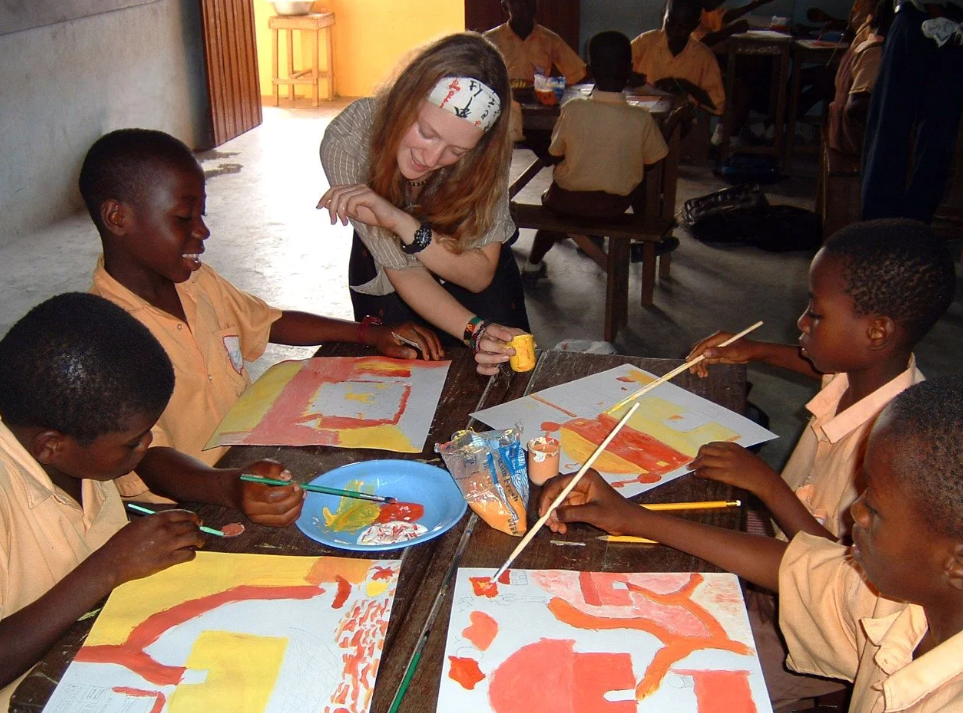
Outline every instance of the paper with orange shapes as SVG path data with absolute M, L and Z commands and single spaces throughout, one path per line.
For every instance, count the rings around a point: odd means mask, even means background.
M 323 445 L 348 448 L 369 448 L 399 452 L 419 453 L 423 450 L 447 375 L 450 361 L 429 362 L 375 356 L 354 358 L 342 357 L 315 358 L 299 361 L 287 361 L 274 365 L 244 392 L 219 425 L 205 448 L 236 445 Z
M 626 497 L 631 497 L 688 473 L 687 466 L 702 445 L 715 441 L 732 441 L 748 447 L 775 438 L 774 434 L 742 416 L 671 383 L 664 383 L 639 399 L 640 407 L 593 466 Z M 510 402 L 475 412 L 472 416 L 497 430 L 521 424 L 525 443 L 535 437 L 544 435 L 559 438 L 562 450 L 560 470 L 563 474 L 577 471 L 610 432 L 631 404 L 609 415 L 605 411 L 658 377 L 629 364 L 541 391 Z
M 400 569 L 399 561 L 198 552 L 195 560 L 116 588 L 45 708 L 45 713 L 193 713 L 197 711 L 244 713 L 287 713 L 306 709 L 318 713 L 366 713 L 369 709 Z
M 635 713 L 672 711 L 676 713 L 772 713 L 756 652 L 738 579 L 732 574 L 667 573 L 659 574 L 510 570 L 507 577 L 481 592 L 476 585 L 480 577 L 491 576 L 492 570 L 460 569 L 456 581 L 437 710 L 503 713 Z

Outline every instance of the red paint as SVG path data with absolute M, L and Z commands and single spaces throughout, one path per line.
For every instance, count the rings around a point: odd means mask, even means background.
M 337 592 L 332 603 L 332 609 L 340 609 L 345 603 L 351 592 L 351 585 L 342 575 L 337 575 L 336 578 L 337 588 Z
M 498 582 L 505 585 L 510 585 L 510 570 L 507 570 L 498 578 Z
M 166 703 L 166 698 L 163 692 L 159 691 L 150 691 L 122 686 L 116 686 L 111 688 L 114 692 L 133 697 L 155 698 L 155 703 L 152 707 L 149 713 L 160 713 L 163 709 Z
M 753 700 L 748 680 L 748 671 L 676 670 L 677 674 L 690 676 L 693 678 L 699 713 L 757 713 L 757 709 Z
M 340 707 L 334 709 L 335 713 L 339 710 L 352 711 L 369 710 L 378 664 L 371 661 L 381 652 L 387 627 L 386 610 L 390 603 L 382 599 L 367 599 L 356 602 L 351 611 L 345 614 L 335 634 L 335 639 L 342 650 L 341 658 L 344 665 L 337 688 L 331 699 L 331 704 Z
M 499 631 L 499 627 L 497 621 L 489 615 L 484 612 L 475 610 L 470 613 L 471 624 L 463 630 L 462 635 L 481 651 L 486 651 Z
M 467 690 L 473 690 L 476 684 L 486 677 L 481 671 L 475 659 L 449 656 L 450 666 L 448 676 L 454 680 Z
M 660 476 L 690 462 L 692 458 L 649 435 L 636 430 L 627 425 L 616 436 L 605 450 L 646 471 L 643 477 L 656 479 L 641 482 L 657 482 Z M 606 413 L 601 413 L 595 419 L 577 418 L 567 422 L 564 427 L 594 444 L 600 444 L 611 432 L 619 421 Z
M 374 521 L 378 523 L 383 523 L 395 521 L 416 522 L 424 516 L 424 506 L 417 503 L 401 502 L 382 504 L 378 518 Z
M 550 407 L 555 409 L 572 418 L 576 417 L 578 415 L 560 406 L 549 401 L 537 394 L 531 394 L 530 398 Z
M 574 641 L 544 639 L 523 647 L 509 657 L 492 673 L 489 688 L 489 700 L 494 713 L 636 713 L 636 704 L 632 701 L 610 702 L 604 698 L 609 691 L 629 690 L 636 686 L 630 654 L 584 653 L 574 652 Z
M 241 535 L 245 530 L 243 523 L 229 523 L 220 528 L 225 537 L 235 537 Z
M 484 596 L 490 598 L 494 598 L 498 593 L 498 584 L 489 577 L 469 577 L 475 596 Z
M 621 382 L 630 383 L 638 383 L 637 380 L 631 377 L 625 376 L 620 376 L 622 377 L 617 377 L 617 381 Z
M 562 425 L 553 421 L 544 421 L 541 425 L 541 429 L 546 432 L 560 431 Z
M 180 666 L 171 666 L 159 663 L 144 651 L 168 630 L 230 602 L 264 599 L 270 600 L 289 599 L 307 600 L 324 591 L 314 586 L 294 586 L 282 587 L 272 586 L 242 585 L 225 591 L 187 601 L 152 615 L 136 626 L 123 644 L 115 645 L 83 646 L 77 653 L 74 660 L 99 663 L 113 663 L 126 667 L 154 685 L 176 685 L 182 678 L 185 668 Z
M 376 581 L 383 580 L 390 580 L 396 571 L 390 567 L 375 566 L 372 576 L 372 580 Z

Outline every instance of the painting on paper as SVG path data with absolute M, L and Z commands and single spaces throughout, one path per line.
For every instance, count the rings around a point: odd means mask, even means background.
M 235 713 L 285 713 L 310 710 L 319 713 L 367 713 L 370 705 L 398 577 L 399 562 L 321 557 L 298 557 L 198 552 L 196 559 L 115 589 L 85 642 L 44 709 L 45 713 L 195 713 L 199 711 L 231 711 Z
M 640 407 L 593 466 L 627 498 L 644 492 L 688 472 L 687 466 L 702 445 L 715 441 L 732 441 L 747 447 L 775 438 L 775 434 L 736 413 L 670 383 L 664 383 L 639 398 Z M 631 404 L 608 415 L 607 410 L 658 377 L 630 365 L 623 366 L 535 393 L 520 399 L 473 413 L 475 418 L 498 430 L 521 423 L 525 440 L 544 434 L 559 438 L 562 448 L 561 473 L 575 472 L 611 431 Z
M 462 711 L 501 713 L 742 713 L 772 713 L 738 580 L 733 574 L 632 574 L 561 571 L 510 570 L 497 582 L 490 582 L 491 569 L 461 569 L 458 573 L 441 678 L 437 712 Z
M 429 362 L 379 357 L 334 357 L 282 362 L 273 366 L 245 391 L 217 428 L 206 447 L 238 445 L 322 445 L 349 448 L 369 448 L 417 454 L 423 450 L 448 371 L 449 361 Z

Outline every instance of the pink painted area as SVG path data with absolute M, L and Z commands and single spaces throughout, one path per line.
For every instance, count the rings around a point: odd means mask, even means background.
M 489 688 L 489 700 L 494 713 L 634 713 L 637 707 L 633 701 L 610 702 L 605 699 L 605 693 L 635 688 L 635 681 L 630 654 L 576 653 L 573 640 L 542 639 L 537 642 L 523 647 L 509 657 L 492 673 Z
M 473 690 L 476 685 L 485 678 L 479 667 L 477 662 L 473 659 L 453 656 L 448 657 L 450 663 L 448 675 L 453 680 L 454 680 L 467 690 Z
M 675 670 L 676 674 L 692 676 L 700 713 L 757 713 L 757 708 L 753 699 L 748 680 L 749 671 Z
M 484 612 L 475 610 L 469 613 L 471 624 L 463 630 L 462 635 L 477 648 L 482 651 L 487 651 L 499 630 L 499 626 L 496 620 Z

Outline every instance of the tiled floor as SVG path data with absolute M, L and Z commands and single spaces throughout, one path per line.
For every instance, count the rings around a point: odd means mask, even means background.
M 207 220 L 212 232 L 204 259 L 233 282 L 278 306 L 348 318 L 352 317 L 346 277 L 351 235 L 349 227 L 331 226 L 326 213 L 314 208 L 326 186 L 317 151 L 327 121 L 345 104 L 336 102 L 316 109 L 265 108 L 263 125 L 215 150 L 199 156 L 208 177 Z M 795 253 L 775 254 L 740 246 L 719 247 L 702 244 L 677 230 L 683 244 L 673 256 L 672 278 L 656 286 L 655 307 L 641 308 L 638 267 L 632 272 L 629 324 L 615 343 L 621 353 L 666 357 L 683 357 L 691 344 L 718 329 L 738 330 L 761 318 L 766 324 L 757 332 L 762 339 L 793 341 L 798 337 L 795 322 L 807 301 L 806 274 L 811 255 Z M 85 290 L 100 247 L 96 231 L 86 215 L 78 215 L 0 249 L 0 330 L 4 331 L 32 305 L 60 291 Z M 601 271 L 570 244 L 560 244 L 548 255 L 549 277 L 526 294 L 535 338 L 545 348 L 564 338 L 601 339 L 605 280 Z M 769 414 L 780 439 L 764 447 L 763 456 L 780 466 L 804 422 L 804 405 L 817 385 L 764 368 L 751 367 L 752 399 Z M 923 371 L 930 376 L 959 370 L 959 353 L 963 340 L 963 297 L 959 294 L 949 313 L 916 350 Z M 771 202 L 811 207 L 815 182 L 813 165 L 796 160 L 792 177 L 766 190 Z M 681 167 L 678 203 L 724 186 L 707 167 Z M 311 354 L 311 349 L 272 347 L 255 369 L 285 357 Z M 534 202 L 551 177 L 544 171 L 521 196 Z M 520 260 L 527 255 L 533 231 L 524 231 L 515 248 Z

